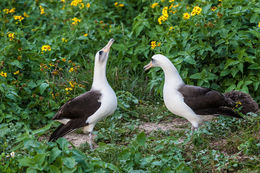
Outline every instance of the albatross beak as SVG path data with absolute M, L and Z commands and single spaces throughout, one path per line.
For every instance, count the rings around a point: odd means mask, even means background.
M 151 68 L 152 66 L 153 68 L 153 64 L 151 60 L 150 63 L 144 66 L 144 69 L 145 71 Z
M 101 50 L 105 52 L 107 52 L 105 53 L 109 52 L 110 48 L 112 45 L 114 41 L 113 37 L 111 40 L 110 38 L 110 40 L 106 46 Z

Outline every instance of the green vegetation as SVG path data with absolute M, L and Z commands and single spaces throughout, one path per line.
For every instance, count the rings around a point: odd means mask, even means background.
M 212 88 L 224 92 L 235 89 L 250 93 L 256 101 L 260 103 L 260 40 L 260 0 L 200 0 L 190 1 L 182 0 L 146 1 L 142 0 L 124 1 L 94 0 L 15 0 L 1 0 L 0 5 L 0 132 L 0 172 L 150 172 L 258 172 L 260 168 L 260 118 L 259 113 L 246 115 L 244 121 L 225 117 L 219 117 L 205 124 L 191 138 L 189 124 L 183 124 L 176 129 L 148 131 L 144 132 L 138 127 L 144 123 L 172 123 L 181 120 L 165 109 L 161 96 L 163 83 L 163 75 L 161 70 L 155 68 L 148 73 L 143 73 L 143 67 L 155 53 L 161 53 L 169 57 L 176 66 L 186 83 Z M 39 141 L 39 137 L 48 136 L 58 124 L 50 120 L 61 104 L 91 88 L 95 53 L 106 44 L 111 37 L 115 39 L 108 62 L 107 75 L 109 83 L 117 93 L 119 105 L 115 114 L 102 121 L 95 127 L 97 148 L 92 152 L 86 143 L 78 147 L 68 147 L 72 144 L 63 138 L 54 143 L 48 143 L 45 139 Z

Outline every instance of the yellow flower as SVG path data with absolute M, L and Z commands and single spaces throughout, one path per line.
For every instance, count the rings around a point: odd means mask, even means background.
M 88 8 L 90 8 L 90 3 L 87 3 L 86 6 Z
M 29 16 L 25 11 L 23 15 L 25 16 L 23 17 L 29 17 Z
M 190 14 L 188 13 L 184 13 L 183 16 L 184 19 L 187 20 L 190 18 Z
M 168 7 L 164 7 L 162 11 L 162 15 L 158 18 L 158 23 L 161 24 L 162 24 L 162 21 L 166 21 L 168 18 Z
M 258 26 L 260 29 L 260 23 L 259 21 Z
M 44 14 L 45 12 L 44 13 L 44 9 L 40 4 L 40 14 Z
M 8 33 L 9 40 L 12 41 L 14 39 L 15 35 L 14 33 Z
M 118 2 L 115 2 L 114 5 L 116 8 L 118 6 Z
M 81 20 L 75 17 L 71 20 L 75 22 L 72 22 L 73 25 L 75 25 L 79 23 L 80 21 L 81 23 Z
M 69 70 L 70 73 L 74 71 L 74 68 L 72 66 Z
M 172 12 L 170 13 L 174 14 L 178 11 L 177 10 L 173 11 L 171 10 L 168 12 Z
M 71 88 L 65 88 L 66 91 L 71 91 L 73 89 Z
M 157 46 L 160 47 L 161 46 L 161 42 L 157 42 Z
M 16 9 L 14 8 L 13 8 L 9 10 L 9 13 L 14 13 Z
M 9 13 L 9 9 L 5 9 L 7 8 L 3 9 L 3 11 L 6 15 L 7 14 Z
M 168 7 L 164 7 L 162 11 L 162 15 L 166 17 L 167 16 L 168 18 Z
M 66 62 L 66 58 L 64 58 L 60 59 L 64 62 Z
M 22 21 L 24 18 L 25 17 L 19 16 L 14 15 L 13 18 L 16 20 Z
M 195 10 L 195 11 L 198 16 L 201 12 L 202 10 L 203 9 L 197 6 L 195 6 L 193 10 Z
M 170 3 L 176 1 L 174 0 L 169 0 Z
M 156 46 L 156 41 L 152 41 L 151 44 L 151 49 L 154 49 Z
M 179 4 L 178 4 L 174 6 L 172 7 L 175 8 L 179 7 Z
M 79 7 L 80 9 L 84 8 L 84 3 L 80 3 Z
M 77 6 L 78 2 L 77 4 L 77 1 L 72 1 L 71 4 L 71 6 Z
M 62 37 L 62 42 L 68 43 L 67 42 L 69 41 L 67 39 L 63 38 Z
M 83 35 L 86 37 L 89 35 L 86 33 Z
M 2 77 L 6 78 L 7 77 L 7 73 L 4 73 L 3 70 L 0 74 Z
M 159 6 L 159 3 L 153 3 L 151 6 L 151 8 L 156 8 L 154 7 Z
M 220 2 L 223 0 L 218 0 Z
M 65 3 L 65 0 L 59 0 L 63 3 Z
M 45 51 L 51 51 L 51 49 L 50 45 L 43 45 L 41 49 L 43 53 L 43 51 L 47 52 Z
M 169 31 L 171 31 L 175 29 L 175 27 L 171 26 L 169 29 Z
M 52 66 L 56 66 L 50 63 L 49 66 L 54 67 Z
M 74 0 L 71 2 L 71 6 L 76 6 L 81 3 L 82 3 L 82 0 Z
M 73 81 L 69 81 L 70 86 L 73 88 L 74 88 L 77 83 Z
M 124 4 L 119 4 L 119 7 L 124 7 Z
M 15 75 L 19 74 L 19 70 L 13 73 Z
M 196 14 L 197 13 L 193 10 L 191 13 L 191 16 L 195 16 Z
M 210 10 L 214 11 L 218 8 L 215 6 L 214 6 L 210 8 L 212 9 Z

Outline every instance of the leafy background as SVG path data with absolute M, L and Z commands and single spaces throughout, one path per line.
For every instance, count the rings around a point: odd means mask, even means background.
M 260 29 L 259 25 L 260 4 L 259 0 L 213 0 L 207 1 L 203 0 L 187 1 L 183 0 L 167 1 L 147 1 L 143 0 L 119 1 L 98 0 L 94 1 L 22 0 L 2 0 L 0 4 L 0 73 L 0 128 L 1 172 L 89 172 L 93 171 L 114 172 L 191 172 L 199 172 L 203 169 L 207 172 L 240 171 L 256 171 L 260 168 L 259 161 L 260 142 L 259 135 L 259 115 L 253 114 L 240 121 L 220 116 L 216 121 L 207 124 L 191 139 L 188 126 L 184 126 L 184 131 L 162 131 L 146 134 L 137 129 L 142 122 L 174 121 L 176 117 L 167 111 L 161 98 L 163 82 L 163 75 L 161 69 L 153 69 L 148 73 L 143 73 L 143 67 L 155 53 L 161 53 L 169 57 L 178 69 L 185 82 L 189 84 L 212 88 L 222 92 L 237 90 L 248 92 L 259 104 L 260 100 L 259 82 L 260 76 Z M 39 136 L 49 134 L 57 124 L 50 121 L 58 107 L 70 98 L 89 90 L 92 82 L 94 54 L 104 46 L 111 37 L 115 39 L 110 55 L 107 70 L 108 81 L 117 93 L 119 105 L 117 112 L 98 124 L 94 130 L 98 131 L 96 141 L 99 147 L 92 153 L 86 144 L 78 148 L 69 149 L 67 140 L 59 139 L 56 144 L 38 140 Z M 202 8 L 201 13 L 184 20 L 183 13 L 191 13 L 195 6 Z M 167 19 L 159 25 L 158 18 L 163 15 L 162 10 L 168 6 Z M 225 140 L 224 149 L 210 142 Z M 50 45 L 51 51 L 42 51 L 42 45 Z M 156 47 L 152 50 L 151 41 L 156 41 Z M 80 20 L 76 25 L 72 24 L 75 17 Z M 23 20 L 19 21 L 13 16 L 23 16 Z M 16 152 L 15 157 L 10 156 L 10 152 Z M 154 2 L 158 4 L 152 9 Z M 72 2 L 78 4 L 73 7 Z M 7 12 L 14 8 L 13 12 Z M 10 34 L 14 34 L 13 39 Z

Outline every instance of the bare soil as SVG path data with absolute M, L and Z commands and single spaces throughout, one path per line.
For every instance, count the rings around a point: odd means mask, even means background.
M 138 128 L 148 134 L 154 131 L 159 131 L 159 130 L 163 131 L 167 131 L 171 130 L 178 131 L 184 130 L 191 127 L 190 122 L 183 118 L 176 118 L 171 122 L 161 122 L 157 123 L 147 122 L 143 122 Z M 79 147 L 80 145 L 85 143 L 89 143 L 89 136 L 88 134 L 80 133 L 74 131 L 64 136 L 64 138 L 65 138 L 72 143 L 75 147 Z M 208 121 L 213 119 L 215 117 L 213 116 L 203 116 L 204 121 Z M 41 141 L 48 140 L 49 136 L 43 136 L 39 137 L 40 142 Z M 95 147 L 98 145 L 94 143 L 93 142 L 93 146 Z M 95 136 L 92 137 L 95 138 Z

